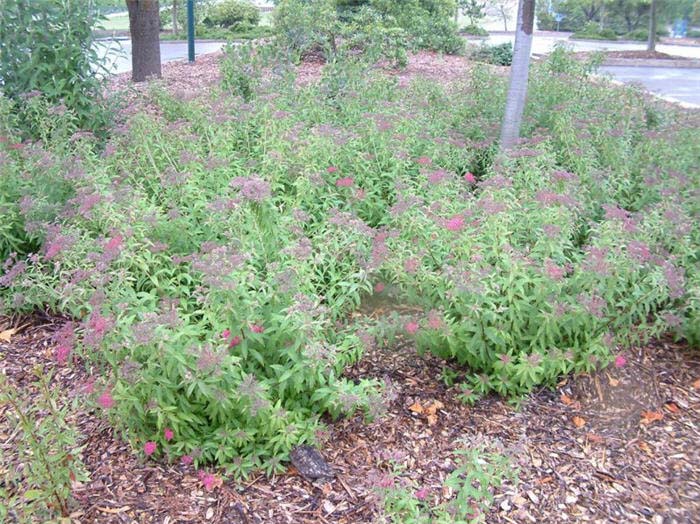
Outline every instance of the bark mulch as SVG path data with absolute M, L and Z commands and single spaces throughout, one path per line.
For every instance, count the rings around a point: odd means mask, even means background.
M 410 344 L 374 349 L 346 373 L 353 378 L 380 378 L 386 382 L 385 415 L 370 423 L 358 416 L 328 424 L 319 449 L 337 474 L 332 481 L 307 482 L 291 466 L 286 473 L 269 478 L 258 474 L 239 484 L 229 480 L 206 492 L 194 468 L 139 458 L 113 431 L 98 411 L 83 410 L 74 418 L 86 445 L 83 458 L 90 475 L 89 483 L 75 486 L 74 523 L 120 523 L 363 523 L 382 522 L 376 484 L 397 463 L 403 465 L 402 479 L 428 490 L 428 500 L 438 503 L 451 495 L 441 484 L 454 467 L 453 450 L 483 443 L 502 450 L 519 470 L 519 483 L 507 483 L 497 491 L 487 522 L 501 523 L 620 522 L 697 522 L 700 507 L 700 353 L 664 339 L 626 353 L 624 365 L 564 380 L 555 391 L 542 389 L 527 397 L 517 409 L 501 398 L 490 397 L 469 408 L 458 400 L 456 388 L 447 388 L 440 379 L 444 362 L 430 355 L 420 356 Z M 0 342 L 0 370 L 21 392 L 34 395 L 32 369 L 38 364 L 55 371 L 53 385 L 59 398 L 70 399 L 82 395 L 88 376 L 80 366 L 57 366 L 53 359 L 52 333 L 62 324 L 62 318 L 0 319 L 0 333 L 11 326 L 24 326 L 7 341 Z M 7 425 L 4 406 L 0 412 L 0 450 L 11 457 L 15 435 Z M 438 405 L 433 418 L 416 412 L 415 405 Z

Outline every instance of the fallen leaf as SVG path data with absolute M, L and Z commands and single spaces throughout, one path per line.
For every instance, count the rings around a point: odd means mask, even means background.
M 424 410 L 423 406 L 417 401 L 415 403 L 411 405 L 408 409 L 413 412 L 419 414 L 423 414 Z
M 692 387 L 695 389 L 700 389 L 700 378 L 699 378 L 692 383 Z
M 609 378 L 609 383 L 611 387 L 616 387 L 619 385 L 620 381 L 611 377 L 607 377 Z
M 679 407 L 676 403 L 672 401 L 669 401 L 665 403 L 665 408 L 669 410 L 672 413 L 678 413 L 681 411 Z
M 653 455 L 652 451 L 650 447 L 647 443 L 643 441 L 639 441 L 637 444 L 639 448 L 650 456 L 652 456 Z
M 580 428 L 584 426 L 586 424 L 586 420 L 583 418 L 579 416 L 574 416 L 572 420 L 576 428 Z
M 562 403 L 563 403 L 568 406 L 572 404 L 574 401 L 567 395 L 563 393 L 562 393 L 560 398 L 561 398 Z
M 427 418 L 428 425 L 431 426 L 435 425 L 437 422 L 437 415 L 433 414 L 428 414 L 426 418 Z
M 440 409 L 444 407 L 443 403 L 439 401 L 433 401 L 431 404 L 426 407 L 425 412 L 429 415 L 435 415 L 438 409 Z
M 1 332 L 0 333 L 0 341 L 5 341 L 3 342 L 10 343 L 11 341 L 11 337 L 17 333 L 18 329 L 14 328 L 10 328 L 12 329 L 5 330 Z
M 663 419 L 664 414 L 660 412 L 648 411 L 644 411 L 641 415 L 641 424 L 649 424 L 655 421 L 659 421 L 659 420 Z

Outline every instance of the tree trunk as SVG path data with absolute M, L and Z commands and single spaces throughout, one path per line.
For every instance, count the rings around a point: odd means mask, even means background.
M 500 139 L 500 151 L 508 151 L 518 140 L 527 94 L 527 88 L 534 22 L 535 0 L 519 0 L 518 12 L 516 26 L 515 43 L 511 68 L 510 81 Z
M 649 30 L 647 46 L 647 51 L 655 51 L 656 41 L 656 30 L 657 26 L 656 9 L 657 0 L 652 0 L 651 2 L 650 11 Z
M 161 64 L 159 34 L 160 22 L 159 4 L 158 0 L 126 0 L 129 15 L 130 29 L 132 44 L 132 80 L 137 83 L 153 77 L 161 78 Z
M 507 23 L 508 19 L 508 15 L 505 8 L 502 5 L 500 9 L 500 10 L 504 25 L 504 31 L 507 32 L 508 30 Z
M 178 32 L 178 28 L 177 11 L 179 0 L 172 0 L 172 18 L 173 34 L 176 34 Z

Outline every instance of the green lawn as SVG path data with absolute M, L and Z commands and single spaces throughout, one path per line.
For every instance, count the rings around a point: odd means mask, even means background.
M 103 20 L 102 25 L 105 30 L 129 30 L 129 21 L 128 12 L 123 13 L 115 14 Z

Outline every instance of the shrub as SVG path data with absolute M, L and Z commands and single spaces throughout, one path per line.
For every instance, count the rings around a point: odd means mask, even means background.
M 0 76 L 3 94 L 13 103 L 23 134 L 46 139 L 46 130 L 43 126 L 56 114 L 69 114 L 73 125 L 102 133 L 110 120 L 106 104 L 102 97 L 103 84 L 94 71 L 103 72 L 99 55 L 91 32 L 99 21 L 92 0 L 81 2 L 66 2 L 59 0 L 7 0 L 3 5 L 0 20 L 0 38 L 4 44 L 0 48 Z
M 202 19 L 205 25 L 234 29 L 248 29 L 258 26 L 260 19 L 260 10 L 248 0 L 226 0 L 222 2 L 215 4 L 210 10 L 206 18 Z
M 513 52 L 513 46 L 511 42 L 507 42 L 502 44 L 492 45 L 484 44 L 472 50 L 470 56 L 473 60 L 501 66 L 509 66 L 512 64 Z
M 570 38 L 577 39 L 607 40 L 617 40 L 617 36 L 613 30 L 608 28 L 601 28 L 596 22 L 589 22 L 580 30 L 573 33 Z
M 686 35 L 689 38 L 700 38 L 700 30 L 689 30 Z
M 487 36 L 490 34 L 483 27 L 476 25 L 468 25 L 463 27 L 460 32 L 468 35 L 479 36 Z
M 308 54 L 321 53 L 327 56 L 336 50 L 336 36 L 339 30 L 339 22 L 335 6 L 332 0 L 281 0 L 275 9 L 273 18 L 275 29 L 280 45 L 294 51 L 301 57 Z
M 58 406 L 56 393 L 50 390 L 51 375 L 45 375 L 43 369 L 37 368 L 33 372 L 38 388 L 38 395 L 30 400 L 19 395 L 15 386 L 10 384 L 4 374 L 0 374 L 0 404 L 10 409 L 4 413 L 10 426 L 15 429 L 12 452 L 0 455 L 0 464 L 3 472 L 1 488 L 0 517 L 16 522 L 48 522 L 58 518 L 67 518 L 71 511 L 73 482 L 84 482 L 88 479 L 81 459 L 82 448 L 78 445 L 79 435 L 67 420 L 70 416 L 70 406 Z
M 697 341 L 700 301 L 697 115 L 666 108 L 632 90 L 589 81 L 590 64 L 580 64 L 559 49 L 546 61 L 533 64 L 523 128 L 524 142 L 508 156 L 497 156 L 495 139 L 506 96 L 506 80 L 478 63 L 463 82 L 446 85 L 429 79 L 398 88 L 396 76 L 373 74 L 361 60 L 330 60 L 319 81 L 298 85 L 288 76 L 287 62 L 261 46 L 243 48 L 223 77 L 234 86 L 249 72 L 253 83 L 231 97 L 230 88 L 190 101 L 179 100 L 158 88 L 144 94 L 156 109 L 136 117 L 101 151 L 89 135 L 16 148 L 11 116 L 0 103 L 1 128 L 10 135 L 0 143 L 0 204 L 13 227 L 0 230 L 3 253 L 11 253 L 18 234 L 23 252 L 7 256 L 0 278 L 2 312 L 55 311 L 74 319 L 56 357 L 69 362 L 74 353 L 98 371 L 90 398 L 138 448 L 163 457 L 224 464 L 237 476 L 259 467 L 275 472 L 295 444 L 312 441 L 322 416 L 381 413 L 378 381 L 354 383 L 341 375 L 373 342 L 372 329 L 353 322 L 360 301 L 385 282 L 409 313 L 375 329 L 384 339 L 395 333 L 414 340 L 419 348 L 450 360 L 466 402 L 490 392 L 517 396 L 570 372 L 589 371 L 610 362 L 618 351 L 666 332 Z
M 647 41 L 649 33 L 648 29 L 638 29 L 621 36 L 621 38 L 626 40 Z M 668 31 L 664 29 L 657 29 L 657 42 L 659 39 L 659 37 L 668 35 Z

